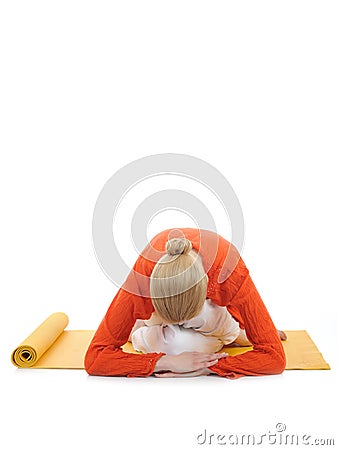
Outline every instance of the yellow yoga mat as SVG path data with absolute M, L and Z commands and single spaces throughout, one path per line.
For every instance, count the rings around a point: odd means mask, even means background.
M 84 369 L 84 357 L 95 331 L 91 330 L 65 330 L 68 324 L 68 318 L 66 314 L 62 313 L 55 313 L 50 316 L 12 352 L 11 360 L 14 365 L 21 368 L 41 368 Z M 286 370 L 302 369 L 313 370 L 326 369 L 330 369 L 329 364 L 324 360 L 322 355 L 308 334 L 304 329 L 297 331 L 285 331 L 288 337 L 288 341 L 283 341 L 287 362 Z M 225 347 L 220 351 L 229 353 L 232 356 L 252 350 L 252 347 Z M 130 342 L 122 346 L 123 351 L 131 353 L 140 353 L 135 350 Z
M 41 359 L 41 357 L 48 351 L 53 352 L 55 342 L 64 331 L 68 324 L 69 320 L 66 314 L 58 312 L 51 315 L 18 346 L 12 353 L 12 360 L 13 364 L 19 367 L 31 367 L 37 364 Z

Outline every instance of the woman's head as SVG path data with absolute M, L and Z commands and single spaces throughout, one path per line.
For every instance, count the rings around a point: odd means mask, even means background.
M 166 254 L 158 261 L 153 270 L 150 280 L 150 294 L 155 309 L 165 322 L 170 323 L 178 323 L 186 321 L 198 315 L 202 308 L 206 298 L 207 285 L 208 281 L 207 276 L 204 270 L 201 257 L 196 251 L 192 249 L 192 245 L 189 240 L 182 238 L 175 238 L 168 241 L 166 245 Z

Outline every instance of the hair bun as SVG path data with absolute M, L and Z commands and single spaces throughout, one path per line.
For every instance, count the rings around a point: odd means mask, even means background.
M 178 255 L 183 254 L 185 255 L 189 253 L 192 248 L 192 244 L 188 239 L 182 238 L 175 238 L 168 240 L 166 246 L 166 250 L 167 254 L 172 255 Z

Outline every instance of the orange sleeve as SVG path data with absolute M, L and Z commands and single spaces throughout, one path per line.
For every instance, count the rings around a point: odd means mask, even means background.
M 152 304 L 140 295 L 133 294 L 122 288 L 118 291 L 91 342 L 85 356 L 85 369 L 89 375 L 110 376 L 147 377 L 153 373 L 157 361 L 164 353 L 133 354 L 125 352 L 120 347 L 126 343 L 135 322 L 137 318 L 149 318 L 153 310 Z M 129 282 L 133 275 L 133 270 L 129 275 Z M 140 264 L 138 260 L 134 268 Z
M 253 344 L 253 350 L 240 355 L 227 357 L 219 360 L 219 362 L 210 368 L 211 371 L 221 376 L 229 378 L 238 378 L 245 375 L 256 375 L 279 374 L 285 369 L 286 361 L 284 350 L 280 338 L 272 320 L 250 276 L 248 271 L 245 267 L 243 261 L 240 261 L 239 266 L 243 266 L 239 273 L 236 269 L 222 287 L 223 294 L 228 291 L 231 297 L 233 288 L 240 277 L 242 279 L 241 283 L 231 299 L 228 308 L 230 312 L 232 308 L 240 314 L 240 319 L 245 328 L 248 338 Z

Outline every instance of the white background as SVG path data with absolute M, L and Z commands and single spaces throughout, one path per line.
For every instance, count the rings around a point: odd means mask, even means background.
M 338 7 L 335 1 L 254 1 L 229 2 L 173 1 L 82 2 L 61 1 L 55 2 L 2 2 L 0 11 L 1 215 L 1 402 L 2 408 L 1 449 L 31 448 L 48 449 L 131 448 L 219 448 L 217 444 L 198 445 L 196 437 L 206 429 L 208 433 L 269 433 L 279 421 L 291 432 L 327 438 L 335 437 L 337 410 L 337 166 L 335 158 L 337 151 Z M 117 290 L 101 270 L 92 248 L 91 223 L 95 202 L 105 182 L 120 168 L 136 159 L 155 153 L 177 152 L 198 157 L 217 167 L 232 185 L 242 205 L 246 228 L 245 245 L 242 255 L 277 327 L 285 329 L 307 329 L 333 370 L 329 371 L 289 371 L 279 376 L 244 378 L 233 381 L 214 376 L 189 379 L 138 379 L 90 377 L 83 371 L 16 370 L 9 361 L 10 353 L 50 312 L 65 311 L 70 318 L 69 329 L 96 329 Z M 151 234 L 167 226 L 168 220 L 175 222 L 175 215 L 158 217 L 149 228 Z M 129 244 L 121 239 L 121 252 Z M 180 227 L 184 216 L 176 217 Z

